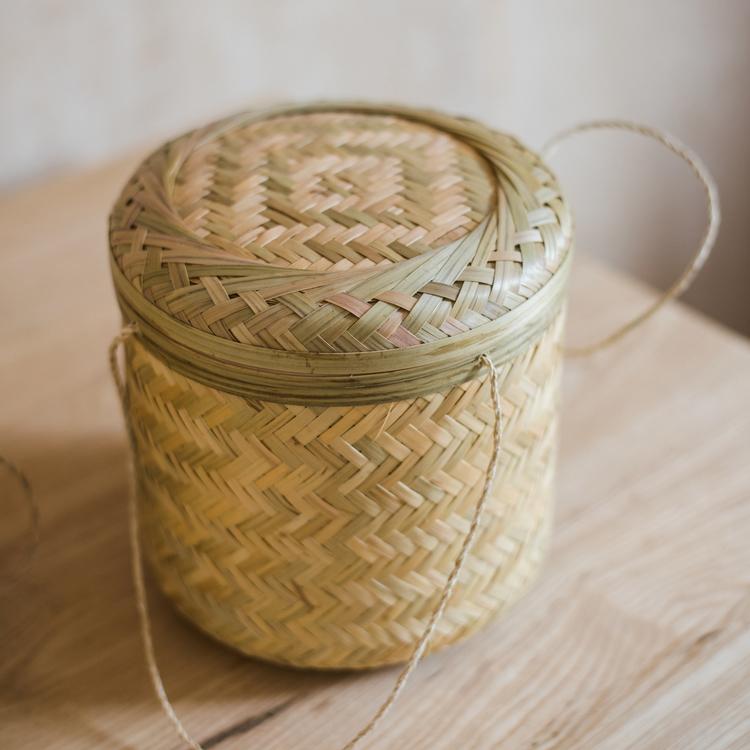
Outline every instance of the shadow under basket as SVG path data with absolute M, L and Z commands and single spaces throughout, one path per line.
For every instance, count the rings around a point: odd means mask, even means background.
M 138 328 L 125 345 L 126 413 L 133 442 L 143 546 L 160 586 L 181 612 L 208 634 L 252 656 L 301 668 L 367 668 L 408 660 L 435 610 L 468 532 L 490 465 L 497 418 L 502 424 L 499 464 L 483 519 L 429 647 L 434 650 L 466 637 L 506 610 L 529 587 L 541 565 L 550 532 L 565 289 L 571 254 L 571 222 L 554 177 L 539 158 L 512 138 L 467 120 L 415 110 L 336 104 L 242 114 L 178 138 L 146 158 L 123 190 L 109 221 L 112 270 L 123 318 Z M 500 399 L 496 413 L 484 356 L 495 366 Z

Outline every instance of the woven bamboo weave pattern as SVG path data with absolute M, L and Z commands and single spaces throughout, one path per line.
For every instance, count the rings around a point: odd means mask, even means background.
M 441 133 L 396 118 L 322 113 L 282 117 L 257 123 L 206 143 L 186 157 L 174 195 L 174 206 L 192 234 L 204 240 L 226 242 L 245 250 L 246 257 L 284 267 L 322 271 L 365 267 L 412 257 L 466 235 L 488 212 L 492 191 L 491 174 L 469 147 Z
M 126 344 L 127 406 L 135 447 L 144 547 L 163 591 L 204 631 L 250 655 L 303 667 L 360 668 L 407 660 L 435 608 L 466 533 L 488 469 L 496 419 L 480 357 L 489 358 L 497 370 L 504 427 L 501 458 L 491 503 L 430 648 L 464 638 L 501 612 L 525 590 L 539 567 L 550 525 L 564 296 L 571 255 L 572 222 L 554 177 L 539 158 L 511 137 L 467 120 L 425 111 L 357 104 L 324 104 L 238 115 L 177 138 L 147 157 L 124 188 L 110 219 L 111 267 L 123 317 L 137 326 L 137 337 Z
M 126 187 L 113 212 L 110 236 L 115 280 L 126 317 L 140 321 L 142 332 L 177 369 L 235 393 L 308 403 L 333 383 L 347 402 L 394 399 L 410 380 L 391 374 L 412 369 L 415 382 L 439 360 L 447 367 L 442 384 L 471 377 L 474 360 L 490 345 L 519 351 L 537 338 L 561 303 L 562 268 L 569 254 L 572 223 L 553 176 L 535 156 L 512 138 L 470 122 L 426 113 L 407 112 L 407 117 L 363 111 L 313 111 L 239 117 L 177 139 L 147 159 Z M 525 333 L 515 324 L 515 342 L 497 332 L 522 317 L 541 326 Z M 408 393 L 428 392 L 429 384 L 418 382 Z M 537 304 L 539 310 L 517 310 L 526 303 Z
M 249 654 L 304 667 L 368 667 L 406 659 L 436 603 L 461 542 L 488 463 L 493 418 L 485 381 L 471 381 L 442 394 L 385 405 L 353 407 L 306 407 L 245 400 L 199 384 L 171 370 L 136 343 L 130 358 L 130 398 L 138 448 L 145 531 L 149 556 L 162 587 L 182 611 L 207 632 Z M 502 369 L 503 408 L 507 424 L 502 467 L 484 526 L 432 645 L 434 649 L 470 634 L 509 605 L 524 591 L 537 572 L 545 546 L 551 517 L 550 497 L 556 429 L 560 320 L 539 343 Z

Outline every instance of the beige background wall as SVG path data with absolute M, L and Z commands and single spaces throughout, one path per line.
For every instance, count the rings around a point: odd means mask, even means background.
M 0 5 L 0 187 L 7 189 L 53 172 L 92 163 L 146 146 L 188 127 L 257 102 L 328 97 L 359 97 L 429 105 L 481 118 L 537 147 L 555 130 L 583 118 L 610 116 L 638 119 L 670 130 L 701 153 L 718 180 L 723 200 L 724 224 L 716 254 L 687 298 L 690 303 L 746 333 L 750 333 L 748 209 L 750 97 L 750 4 L 744 0 L 493 1 L 489 0 L 275 0 L 214 1 L 108 0 L 101 2 L 38 0 Z M 554 162 L 576 208 L 580 250 L 604 257 L 660 286 L 676 273 L 699 238 L 703 216 L 700 189 L 691 181 L 689 170 L 651 144 L 620 135 L 596 135 L 571 142 Z

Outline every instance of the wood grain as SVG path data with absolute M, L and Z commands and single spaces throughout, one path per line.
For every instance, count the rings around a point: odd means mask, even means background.
M 750 352 L 747 342 L 679 305 L 671 305 L 638 336 L 592 358 L 568 362 L 554 549 L 539 584 L 506 618 L 467 643 L 431 657 L 421 667 L 383 730 L 363 745 L 368 748 L 693 749 L 750 747 Z M 102 169 L 30 188 L 0 200 L 0 221 L 4 268 L 1 284 L 0 451 L 23 467 L 32 480 L 43 514 L 41 548 L 28 569 L 13 573 L 25 517 L 18 496 L 3 491 L 0 561 L 0 747 L 17 749 L 179 748 L 151 693 L 140 647 L 129 570 L 125 509 L 126 448 L 114 392 L 107 373 L 104 349 L 119 324 L 106 267 L 105 215 L 135 159 Z M 157 594 L 152 593 L 157 648 L 167 686 L 188 727 L 210 748 L 336 748 L 370 715 L 394 679 L 394 669 L 357 675 L 308 673 L 277 668 L 237 656 L 187 626 Z M 600 293 L 574 298 L 570 329 L 576 341 L 595 337 L 617 323 L 615 309 L 646 304 L 652 293 L 579 257 L 580 287 L 596 285 Z

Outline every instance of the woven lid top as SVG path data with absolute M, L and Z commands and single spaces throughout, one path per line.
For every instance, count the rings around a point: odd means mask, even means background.
M 138 318 L 141 308 L 167 338 L 189 329 L 257 350 L 332 354 L 406 349 L 462 336 L 504 316 L 537 294 L 557 274 L 571 243 L 571 220 L 554 178 L 540 159 L 513 138 L 470 121 L 425 111 L 361 105 L 320 105 L 244 114 L 187 134 L 161 147 L 138 167 L 115 205 L 110 220 L 110 243 L 119 301 Z M 166 332 L 165 319 L 181 324 Z

